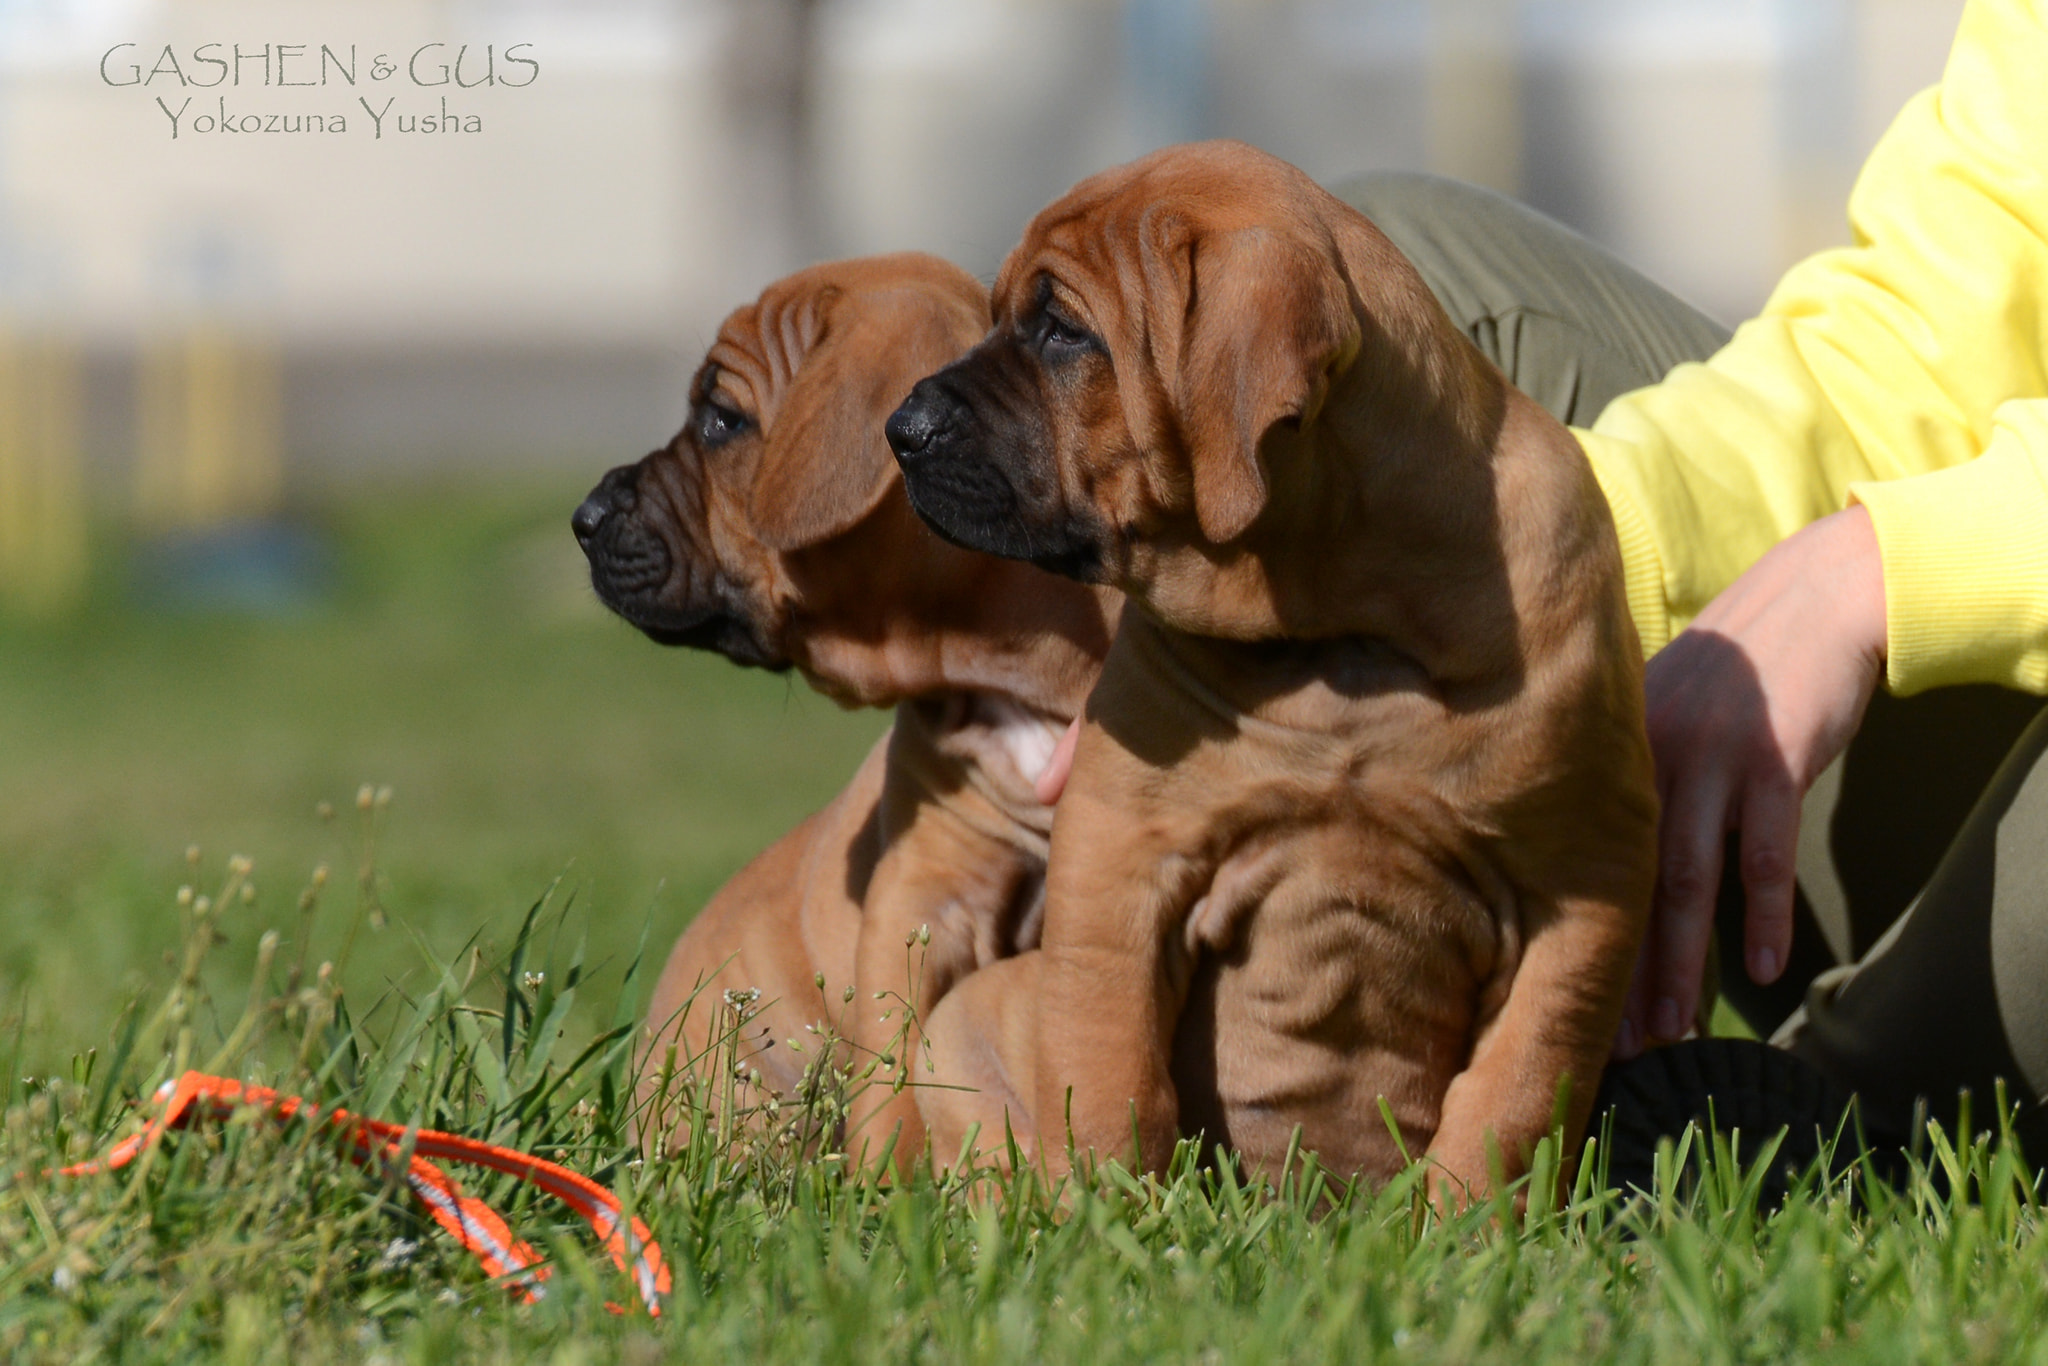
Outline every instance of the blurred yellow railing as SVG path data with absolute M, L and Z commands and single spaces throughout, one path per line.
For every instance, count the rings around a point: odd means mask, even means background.
M 57 337 L 24 332 L 0 322 L 0 607 L 20 615 L 57 616 L 83 598 L 88 572 L 86 509 L 79 426 L 81 396 L 77 350 Z
M 245 334 L 218 325 L 198 324 L 180 333 L 153 340 L 144 347 L 139 366 L 135 510 L 143 528 L 156 532 L 202 530 L 235 521 L 259 518 L 277 511 L 283 480 L 279 425 L 279 377 L 275 350 Z

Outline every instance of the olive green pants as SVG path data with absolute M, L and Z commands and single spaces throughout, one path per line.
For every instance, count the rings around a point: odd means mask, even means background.
M 1901 1133 L 1921 1098 L 1937 1118 L 1952 1114 L 1959 1089 L 1987 1099 L 1997 1078 L 2021 1104 L 2024 1135 L 2048 1138 L 2048 883 L 2048 722 L 2040 699 L 1992 687 L 1960 687 L 1895 700 L 1880 690 L 1848 752 L 1819 778 L 1803 804 L 1794 944 L 1787 969 L 1775 985 L 1757 986 L 1736 966 L 1722 976 L 1722 994 L 1753 1028 L 1861 1095 L 1872 1123 Z M 1451 316 L 1518 386 L 1567 423 L 1589 425 L 1611 399 L 1715 352 L 1730 334 L 1596 245 L 1524 206 L 1477 187 L 1417 174 L 1383 172 L 1332 187 L 1379 226 L 1416 266 Z M 1742 964 L 1742 893 L 1730 856 L 1716 920 L 1723 963 Z

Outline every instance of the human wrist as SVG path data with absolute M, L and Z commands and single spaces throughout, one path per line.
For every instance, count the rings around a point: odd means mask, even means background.
M 1824 520 L 1830 524 L 1834 588 L 1843 612 L 1842 622 L 1856 649 L 1882 673 L 1889 653 L 1889 631 L 1883 554 L 1871 516 L 1862 504 L 1854 504 Z

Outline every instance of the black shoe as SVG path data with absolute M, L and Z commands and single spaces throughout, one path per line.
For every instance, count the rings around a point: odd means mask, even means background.
M 1761 1192 L 1760 1208 L 1776 1208 L 1798 1177 L 1811 1169 L 1826 1143 L 1835 1144 L 1830 1169 L 1842 1172 L 1858 1157 L 1865 1142 L 1888 1178 L 1893 1174 L 1900 1146 L 1896 1137 L 1861 1131 L 1850 1094 L 1792 1054 L 1753 1040 L 1709 1037 L 1665 1046 L 1607 1068 L 1597 1096 L 1590 1133 L 1606 1136 L 1607 1180 L 1612 1189 L 1654 1191 L 1653 1157 L 1660 1139 L 1676 1140 L 1690 1122 L 1699 1128 L 1698 1144 L 1709 1134 L 1740 1135 L 1738 1158 L 1748 1164 L 1774 1134 L 1785 1133 Z M 1689 1186 L 1695 1168 L 1681 1180 Z

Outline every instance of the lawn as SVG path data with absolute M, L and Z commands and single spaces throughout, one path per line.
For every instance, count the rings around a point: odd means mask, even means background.
M 1758 1205 L 1760 1134 L 1728 1149 L 1673 1149 L 1651 1193 L 1604 1192 L 1594 1173 L 1447 1221 L 1416 1203 L 1412 1175 L 1383 1190 L 1349 1189 L 1301 1163 L 1278 1190 L 1252 1188 L 1190 1151 L 1161 1179 L 1134 1179 L 1111 1165 L 1055 1191 L 985 1172 L 881 1182 L 858 1163 L 764 1141 L 728 1149 L 711 1134 L 675 1157 L 643 1161 L 625 1139 L 633 1086 L 627 1031 L 655 960 L 713 886 L 849 775 L 882 719 L 841 713 L 791 683 L 651 646 L 592 607 L 564 523 L 578 482 L 476 498 L 434 488 L 335 498 L 317 512 L 335 555 L 329 596 L 281 616 L 146 612 L 124 604 L 117 561 L 90 611 L 63 625 L 0 627 L 0 1101 L 0 1348 L 9 1360 L 1023 1361 L 1674 1362 L 2048 1360 L 2048 1249 L 2032 1188 L 2010 1145 L 1935 1137 L 1900 1193 L 1853 1168 L 1814 1172 L 1779 1210 Z M 545 1300 L 523 1305 L 490 1279 L 384 1175 L 350 1166 L 331 1131 L 247 1112 L 173 1136 L 125 1171 L 73 1179 L 40 1174 L 136 1131 L 142 1097 L 188 1064 L 549 1156 L 598 1178 L 654 1227 L 675 1277 L 664 1318 L 607 1310 L 634 1297 L 580 1223 L 524 1186 L 465 1177 L 553 1262 Z
M 573 900 L 596 963 L 630 949 L 647 923 L 666 945 L 710 892 L 769 840 L 830 797 L 886 723 L 879 714 L 844 714 L 793 679 L 750 672 L 695 652 L 660 649 L 600 609 L 566 523 L 586 481 L 574 478 L 479 499 L 446 487 L 330 500 L 314 518 L 332 546 L 328 600 L 278 617 L 139 611 L 111 581 L 92 612 L 60 627 L 0 626 L 0 1020 L 26 1009 L 28 1058 L 46 1068 L 104 1032 L 116 1009 L 156 974 L 178 934 L 172 899 L 194 844 L 209 871 L 237 852 L 255 859 L 257 902 L 224 922 L 223 970 L 246 973 L 260 928 L 285 916 L 314 865 L 328 862 L 350 885 L 359 859 L 358 787 L 389 788 L 375 850 L 394 929 L 364 934 L 353 966 L 370 982 L 417 967 L 412 931 L 446 954 L 478 933 L 499 946 L 522 912 L 559 877 L 558 900 Z

